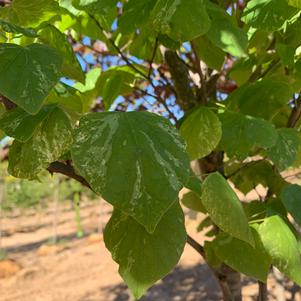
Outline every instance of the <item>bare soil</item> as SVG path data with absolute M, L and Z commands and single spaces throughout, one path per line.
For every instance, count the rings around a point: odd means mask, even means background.
M 65 206 L 61 208 L 57 219 L 57 228 L 54 227 L 54 212 L 50 211 L 37 214 L 18 214 L 3 220 L 3 229 L 2 246 L 8 253 L 7 259 L 0 264 L 0 301 L 129 301 L 133 300 L 127 288 L 118 274 L 118 268 L 111 258 L 110 254 L 105 248 L 100 231 L 108 219 L 111 209 L 108 205 L 90 204 L 82 204 L 81 213 L 85 237 L 77 238 L 76 233 L 75 212 Z M 169 301 L 222 300 L 218 284 L 202 259 L 188 244 L 178 265 L 168 276 L 151 288 L 142 301 Z M 268 300 L 301 300 L 298 289 L 278 274 L 270 276 L 269 283 L 270 295 Z M 257 282 L 248 278 L 244 278 L 244 301 L 256 300 L 257 288 Z M 195 229 L 201 217 L 194 219 L 187 218 L 187 227 L 192 236 L 201 241 L 205 238 L 202 233 L 196 233 Z M 279 283 L 284 283 L 286 288 L 297 292 L 294 296 L 283 288 Z M 54 246 L 48 242 L 57 234 L 57 242 Z

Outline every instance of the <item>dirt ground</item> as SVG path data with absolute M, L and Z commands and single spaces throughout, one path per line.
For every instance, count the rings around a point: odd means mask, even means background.
M 98 234 L 108 218 L 111 208 L 108 206 L 96 204 L 82 204 L 81 213 L 85 236 L 80 239 L 76 237 L 76 225 L 74 217 L 74 211 L 67 207 L 61 208 L 58 217 L 54 219 L 54 213 L 49 210 L 45 213 L 20 215 L 3 219 L 2 224 L 3 232 L 2 247 L 9 253 L 5 261 L 0 262 L 0 301 L 129 301 L 133 300 L 118 273 L 118 268 L 111 258 L 103 243 L 102 236 Z M 200 257 L 191 247 L 187 245 L 179 264 L 171 274 L 151 288 L 142 301 L 170 301 L 221 300 L 219 287 L 211 273 Z M 270 275 L 269 288 L 272 293 L 268 300 L 300 300 L 298 293 L 293 297 L 280 286 L 277 281 L 283 282 L 282 277 Z M 244 277 L 244 301 L 256 300 L 257 282 Z M 192 236 L 199 240 L 204 238 L 202 234 L 197 234 L 195 230 L 197 221 L 187 218 L 187 227 Z M 55 246 L 49 245 L 49 241 L 56 233 L 58 242 Z M 285 283 L 286 287 L 291 287 L 292 283 Z

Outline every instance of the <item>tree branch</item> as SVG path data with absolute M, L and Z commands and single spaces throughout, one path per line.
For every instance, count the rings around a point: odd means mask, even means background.
M 231 269 L 225 265 L 224 266 L 223 264 L 221 268 L 215 268 L 211 266 L 211 265 L 207 263 L 210 269 L 217 279 L 219 283 L 221 289 L 223 293 L 223 300 L 228 301 L 232 301 L 234 300 L 229 286 L 227 282 L 227 278 L 228 272 L 226 272 L 230 269 L 233 273 L 235 271 Z M 187 244 L 188 244 L 201 255 L 204 259 L 206 262 L 206 255 L 204 249 L 198 242 L 194 240 L 191 236 L 187 235 Z
M 56 161 L 56 162 L 51 163 L 47 169 L 51 174 L 55 173 L 59 173 L 64 175 L 77 181 L 83 185 L 84 186 L 92 190 L 93 191 L 92 187 L 89 184 L 83 177 L 77 174 L 76 173 L 73 167 L 70 165 L 65 164 L 61 162 Z
M 17 105 L 4 96 L 2 95 L 0 95 L 0 102 L 2 102 L 5 107 L 6 111 L 8 111 L 17 107 Z
M 258 160 L 254 160 L 246 163 L 228 175 L 227 174 L 226 179 L 229 179 L 238 173 L 242 170 L 250 166 L 255 165 L 265 160 L 267 158 L 265 157 L 263 158 L 262 158 Z
M 196 47 L 194 42 L 192 40 L 191 45 L 193 52 L 195 60 L 196 69 L 200 77 L 201 87 L 202 97 L 204 102 L 206 103 L 208 98 L 207 94 L 207 90 L 205 78 L 203 74 L 203 72 L 200 64 L 201 62 L 201 61 L 198 55 Z
M 156 94 L 155 96 L 154 94 L 147 92 L 147 91 L 135 86 L 134 89 L 138 91 L 147 96 L 149 96 L 155 99 L 158 103 L 163 105 L 164 109 L 168 112 L 169 116 L 174 119 L 175 122 L 177 122 L 177 119 L 173 112 L 170 109 L 166 103 L 162 98 L 161 96 Z
M 196 251 L 197 251 L 205 260 L 206 256 L 203 246 L 199 244 L 196 240 L 194 240 L 191 236 L 187 235 L 187 243 Z
M 176 52 L 171 50 L 166 50 L 164 54 L 165 60 L 169 68 L 171 75 L 175 88 L 177 95 L 177 102 L 183 111 L 187 112 L 197 104 L 197 99 L 191 86 L 191 80 L 189 75 L 189 71 L 187 67 L 181 60 Z
M 5 5 L 11 4 L 11 0 L 0 0 L 0 7 L 7 6 Z
M 102 32 L 108 41 L 111 45 L 118 53 L 128 66 L 133 70 L 148 80 L 149 79 L 147 75 L 137 68 L 131 63 L 129 59 L 121 50 L 115 43 L 115 42 L 105 30 L 98 20 L 91 14 L 88 14 L 91 19 L 93 19 L 96 24 Z
M 294 128 L 299 120 L 301 116 L 301 94 L 295 102 L 295 106 L 292 110 L 288 120 L 287 127 L 290 128 Z

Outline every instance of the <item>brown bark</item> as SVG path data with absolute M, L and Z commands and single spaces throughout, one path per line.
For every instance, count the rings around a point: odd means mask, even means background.
M 170 50 L 166 50 L 164 56 L 173 80 L 177 95 L 177 102 L 180 107 L 186 112 L 193 108 L 197 102 L 197 99 L 191 87 L 191 80 L 189 75 L 189 71 L 187 67 L 178 56 L 176 52 Z
M 268 295 L 267 284 L 260 281 L 258 281 L 258 289 L 259 293 L 258 296 L 257 301 L 267 301 L 268 299 Z

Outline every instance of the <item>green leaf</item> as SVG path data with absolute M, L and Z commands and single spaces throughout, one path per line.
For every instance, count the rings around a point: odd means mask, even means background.
M 126 3 L 125 4 L 123 8 L 123 13 L 119 19 L 118 20 L 118 26 L 122 34 L 130 34 L 141 27 L 143 25 L 148 22 L 148 21 L 151 11 L 156 3 L 156 1 L 150 0 L 141 0 L 137 2 L 136 0 L 131 0 Z
M 72 113 L 76 112 L 79 113 L 83 113 L 83 105 L 81 97 L 79 95 L 78 90 L 65 84 L 59 81 L 49 95 L 45 101 L 45 104 L 55 104 L 63 106 L 66 110 L 72 111 Z
M 59 5 L 67 10 L 74 16 L 79 16 L 81 13 L 81 11 L 75 8 L 73 4 L 74 0 L 59 0 Z
M 203 60 L 208 66 L 209 67 L 213 69 L 220 70 L 222 67 L 224 63 L 226 54 L 218 47 L 213 44 L 206 35 L 203 35 L 194 40 L 194 45 L 195 43 L 196 50 L 201 60 Z
M 0 20 L 0 28 L 4 31 L 8 33 L 18 34 L 22 34 L 29 37 L 36 37 L 38 36 L 35 30 L 30 28 L 24 28 L 8 22 L 3 20 Z
M 80 83 L 76 83 L 74 84 L 74 88 L 78 89 L 82 93 L 93 90 L 95 88 L 100 75 L 101 75 L 101 69 L 99 68 L 94 68 L 90 70 L 85 74 L 86 77 L 85 84 Z
M 209 154 L 215 149 L 219 142 L 221 138 L 222 134 L 221 128 L 221 124 L 217 116 L 209 109 L 205 107 L 199 107 L 186 118 L 182 123 L 180 131 L 187 144 L 187 150 L 190 156 L 191 160 L 198 159 L 204 157 Z
M 110 251 L 114 260 L 119 264 L 119 272 L 129 287 L 136 298 L 139 299 L 150 286 L 163 277 L 177 264 L 183 251 L 186 241 L 186 236 L 183 213 L 177 201 L 164 215 L 158 225 L 155 231 L 151 234 L 146 231 L 144 227 L 137 223 L 134 219 L 123 213 L 115 209 L 111 218 L 105 229 L 104 236 L 105 245 Z
M 261 281 L 266 282 L 271 263 L 271 259 L 265 250 L 258 233 L 254 228 L 251 228 L 252 232 L 255 242 L 255 246 L 253 247 L 241 240 L 232 237 L 228 235 L 223 233 L 219 234 L 213 242 L 213 246 L 215 254 L 226 264 L 237 271 Z
M 295 162 L 298 151 L 300 147 L 300 140 L 299 133 L 294 129 L 285 128 L 281 129 L 278 129 L 278 138 L 274 146 L 268 150 L 268 156 L 274 163 L 280 171 L 284 170 L 289 167 Z
M 299 0 L 288 0 L 288 4 L 290 5 L 298 8 L 301 9 L 301 1 Z
M 103 99 L 104 104 L 106 109 L 109 109 L 112 104 L 117 97 L 124 94 L 130 93 L 133 91 L 133 87 L 138 79 L 141 79 L 141 75 L 133 70 L 127 66 L 115 66 L 102 73 L 96 85 L 100 95 Z M 140 70 L 143 72 L 143 69 Z
M 280 198 L 276 197 L 270 197 L 267 201 L 267 209 L 266 211 L 268 216 L 275 215 L 275 214 L 281 216 L 281 218 L 287 222 L 289 222 L 287 218 L 287 211 L 283 204 L 282 200 Z
M 294 91 L 291 84 L 287 81 L 289 80 L 281 77 L 276 79 L 267 78 L 257 82 L 244 85 L 237 89 L 228 97 L 228 101 L 239 109 L 241 113 L 254 116 L 259 117 L 266 119 L 271 119 L 281 108 L 286 107 L 288 102 L 292 97 Z
M 296 184 L 292 184 L 294 185 L 289 185 L 283 188 L 282 192 L 281 193 L 281 199 L 286 209 L 292 216 L 296 222 L 300 225 L 301 225 L 301 186 L 300 186 Z
M 239 56 L 237 57 L 245 56 L 247 53 L 248 40 L 247 35 L 241 28 L 234 24 L 230 16 L 222 8 L 211 2 L 207 1 L 207 7 L 209 15 L 212 19 L 212 23 L 210 28 L 207 34 L 208 39 L 215 45 L 220 48 L 224 51 L 229 53 L 234 56 Z
M 72 28 L 76 32 L 71 33 L 78 35 L 87 36 L 91 38 L 96 40 L 100 39 L 101 40 L 106 39 L 102 31 L 98 26 L 95 20 L 91 18 L 88 14 L 83 11 L 78 10 L 72 6 L 67 9 L 70 13 L 65 12 L 61 16 L 61 21 L 56 21 L 56 26 L 61 32 L 65 32 L 67 30 Z M 63 7 L 67 6 L 66 2 Z
M 254 246 L 254 240 L 243 208 L 238 198 L 223 176 L 216 172 L 217 173 L 211 173 L 205 180 L 202 185 L 202 202 L 213 222 L 225 232 L 236 238 L 244 241 Z
M 239 190 L 246 195 L 248 193 L 253 190 L 256 186 L 260 184 L 265 187 L 269 189 L 271 193 L 278 195 L 283 187 L 287 184 L 279 172 L 275 169 L 273 165 L 267 161 L 257 160 L 258 161 L 253 161 L 242 164 L 236 164 L 232 167 L 226 166 L 227 175 L 230 176 L 231 181 L 235 186 Z M 231 176 L 232 172 L 234 174 Z
M 205 213 L 206 211 L 206 210 L 203 205 L 200 197 L 197 193 L 193 191 L 188 191 L 190 192 L 185 193 L 182 198 L 181 201 L 184 206 L 192 210 Z
M 54 107 L 49 105 L 42 108 L 39 113 L 33 116 L 29 114 L 25 111 L 19 108 L 16 108 L 8 111 L 3 114 L 0 119 L 0 129 L 4 131 L 8 136 L 12 137 L 21 142 L 25 142 L 33 136 L 35 131 L 38 126 L 48 115 L 52 111 Z
M 0 93 L 2 94 L 29 113 L 34 114 L 38 112 L 42 105 L 43 101 L 57 82 L 58 81 L 59 73 L 62 63 L 62 59 L 56 50 L 45 45 L 38 44 L 34 44 L 24 47 L 12 44 L 0 44 Z
M 61 72 L 65 76 L 78 81 L 83 82 L 85 81 L 85 77 L 81 67 L 76 57 L 71 44 L 67 40 L 66 35 L 62 33 L 57 29 L 53 26 L 48 26 L 39 31 L 39 38 L 43 43 L 56 49 L 60 54 L 63 58 L 63 63 Z
M 55 108 L 48 115 L 35 131 L 34 135 L 26 142 L 24 143 L 15 140 L 10 148 L 9 164 L 8 169 L 9 173 L 15 177 L 22 178 L 32 179 L 36 178 L 38 173 L 47 168 L 50 163 L 57 160 L 65 153 L 69 150 L 73 141 L 72 134 L 72 129 L 69 118 L 67 116 L 60 108 Z
M 163 0 L 158 0 L 151 14 L 151 20 L 154 27 L 156 29 L 162 34 L 166 34 L 175 40 L 185 41 L 189 41 L 207 32 L 210 26 L 210 20 L 205 7 L 203 0 L 192 0 L 188 1 L 170 0 L 169 1 Z
M 206 262 L 212 267 L 214 267 L 219 268 L 222 263 L 222 262 L 218 256 L 216 255 L 213 244 L 211 241 L 205 241 L 204 245 L 204 249 L 206 256 Z
M 236 156 L 242 159 L 248 156 L 250 152 L 254 147 L 258 147 L 266 149 L 275 145 L 278 138 L 277 132 L 273 124 L 265 120 L 237 113 L 226 112 L 219 115 L 222 125 L 222 136 L 220 144 L 221 149 L 225 150 L 228 156 Z
M 280 29 L 285 23 L 287 21 L 294 17 L 295 14 L 297 14 L 298 10 L 294 8 L 289 6 L 286 0 L 252 0 L 248 2 L 243 14 L 242 20 L 249 25 L 255 28 L 258 28 L 270 31 L 274 31 Z
M 103 1 L 95 0 L 74 0 L 72 3 L 77 9 L 86 11 L 89 17 L 83 22 L 81 27 L 83 28 L 87 27 L 83 24 L 86 23 L 91 30 L 94 26 L 96 22 L 102 24 L 101 25 L 107 32 L 111 30 L 112 23 L 116 20 L 117 16 L 117 10 L 118 12 L 117 6 L 118 0 L 101 0 Z M 93 18 L 90 17 L 92 14 Z M 96 39 L 100 38 L 98 36 Z M 92 34 L 94 35 L 92 30 Z
M 156 39 L 158 38 L 158 43 L 162 44 L 163 46 L 166 39 L 162 38 L 162 36 L 155 36 L 156 33 L 153 32 L 151 33 L 146 30 L 143 30 L 140 35 L 134 36 L 133 41 L 133 42 L 130 46 L 129 50 L 133 56 L 135 56 L 140 59 L 144 60 L 149 61 L 153 58 L 154 52 L 154 45 L 156 45 Z M 161 62 L 162 60 L 162 54 L 159 50 L 157 47 L 153 61 L 156 62 Z M 170 45 L 171 47 L 173 46 L 177 47 L 174 49 L 178 49 L 179 45 L 175 46 L 176 45 Z M 173 40 L 166 36 L 169 41 L 175 42 Z
M 101 74 L 101 69 L 99 68 L 93 68 L 86 73 L 86 77 L 85 84 L 80 83 L 78 82 L 74 84 L 74 88 L 75 88 L 81 92 L 80 97 L 81 97 L 82 105 L 82 112 L 87 113 L 85 112 L 89 112 L 91 108 L 97 97 L 100 93 L 99 89 L 97 86 L 97 84 Z
M 294 64 L 295 48 L 289 45 L 284 44 L 280 43 L 277 43 L 276 48 L 277 51 L 282 62 L 282 63 L 284 66 L 293 67 Z
M 200 223 L 197 228 L 197 232 L 200 232 L 206 229 L 207 228 L 209 228 L 209 232 L 211 227 L 214 225 L 210 217 L 208 216 L 206 216 Z M 208 233 L 207 231 L 206 235 L 207 237 L 207 233 Z M 205 244 L 206 246 L 206 241 Z
M 76 141 L 72 149 L 72 158 L 77 169 L 80 173 L 89 183 L 95 192 L 99 193 L 109 202 L 119 209 L 125 212 L 137 220 L 140 224 L 144 225 L 148 232 L 153 232 L 162 216 L 176 200 L 179 191 L 187 181 L 190 175 L 190 169 L 189 160 L 185 151 L 185 145 L 177 132 L 171 124 L 163 118 L 147 112 L 131 112 L 127 113 L 115 112 L 93 113 L 86 116 L 81 119 L 79 128 L 75 136 Z
M 36 27 L 43 22 L 48 21 L 53 17 L 57 17 L 60 10 L 58 3 L 54 0 L 14 0 L 10 5 L 0 8 L 0 18 L 5 20 L 16 25 L 27 27 Z
M 266 250 L 269 254 L 272 259 L 272 264 L 274 265 L 289 278 L 294 281 L 299 285 L 301 285 L 301 265 L 300 254 L 297 241 L 294 235 L 291 231 L 288 225 L 277 215 L 272 215 L 274 216 L 267 217 L 263 223 L 259 227 L 259 233 L 264 246 Z
M 211 23 L 204 4 L 204 0 L 192 0 L 188 1 L 181 1 L 170 21 L 171 33 L 170 31 L 169 36 L 175 40 L 186 41 L 190 41 L 197 37 L 202 35 L 206 33 L 209 29 Z M 173 2 L 178 2 L 177 0 Z
M 190 190 L 191 190 L 197 194 L 197 195 L 201 196 L 201 184 L 202 184 L 199 178 L 195 175 L 193 171 L 191 170 L 189 179 L 188 180 L 185 184 L 184 186 Z
M 250 224 L 251 221 L 252 223 L 252 224 L 251 228 L 255 226 L 256 226 L 255 229 L 257 230 L 257 224 L 254 224 L 255 222 L 259 220 L 263 220 L 266 216 L 268 207 L 267 204 L 268 203 L 265 203 L 260 200 L 255 200 L 250 202 L 244 203 L 244 209 L 248 218 Z
M 96 0 L 74 0 L 72 4 L 77 8 L 84 9 L 90 13 L 93 14 L 100 15 L 105 13 L 109 10 L 116 7 L 118 0 L 100 0 L 102 1 Z
M 240 86 L 247 82 L 252 74 L 254 66 L 255 63 L 256 65 L 256 60 L 254 56 L 250 56 L 246 58 L 242 58 L 236 61 L 233 66 L 230 70 L 229 77 L 233 80 L 234 80 L 237 85 Z

